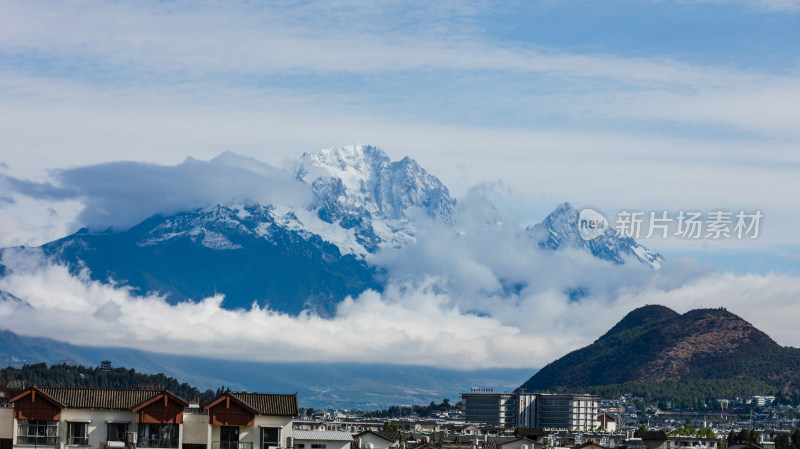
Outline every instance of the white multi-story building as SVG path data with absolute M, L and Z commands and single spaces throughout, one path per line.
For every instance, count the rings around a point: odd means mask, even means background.
M 12 398 L 13 412 L 0 413 L 0 437 L 4 436 L 10 426 L 13 449 L 115 449 L 132 448 L 189 449 L 286 449 L 292 447 L 292 420 L 297 414 L 297 395 L 286 395 L 226 392 L 201 408 L 191 408 L 187 402 L 167 391 L 70 388 L 40 388 L 34 387 Z

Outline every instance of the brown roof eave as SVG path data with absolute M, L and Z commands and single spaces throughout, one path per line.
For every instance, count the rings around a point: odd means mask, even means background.
M 26 396 L 35 392 L 36 394 L 41 395 L 45 399 L 55 405 L 61 409 L 67 408 L 65 406 L 49 396 L 34 386 L 12 398 L 7 402 L 13 403 Z
M 213 407 L 220 403 L 225 399 L 228 398 L 236 403 L 241 406 L 255 414 L 259 414 L 257 410 L 255 410 L 232 395 L 228 392 L 227 392 L 213 399 L 202 408 L 208 410 Z M 282 414 L 277 416 L 283 416 Z
M 189 403 L 177 396 L 173 394 L 166 389 L 159 394 L 152 398 L 136 406 L 132 410 L 133 412 L 137 412 L 143 408 L 161 399 L 166 396 L 177 402 L 185 408 L 189 406 Z

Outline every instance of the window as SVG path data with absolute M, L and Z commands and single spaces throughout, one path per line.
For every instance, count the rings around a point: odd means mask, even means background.
M 153 424 L 139 423 L 138 434 L 138 442 L 136 446 L 146 448 L 178 448 L 179 424 Z
M 67 444 L 71 446 L 89 446 L 89 423 L 85 422 L 70 422 L 67 426 Z
M 68 445 L 83 446 L 88 446 L 88 422 L 68 422 L 68 436 L 67 443 Z
M 107 441 L 126 441 L 126 437 L 128 425 L 128 423 L 108 423 L 107 434 Z
M 261 438 L 262 444 L 261 449 L 267 449 L 270 447 L 276 447 L 276 448 L 280 446 L 279 442 L 280 434 L 280 428 L 262 427 L 261 430 Z
M 18 427 L 17 444 L 24 445 L 54 445 L 58 444 L 58 421 L 34 420 L 18 420 Z
M 294 447 L 294 449 L 305 449 L 305 444 L 295 444 Z
M 220 449 L 238 449 L 239 445 L 239 426 L 222 426 L 220 432 Z
M 311 448 L 314 449 L 326 449 L 326 444 L 322 444 L 314 443 L 315 444 L 311 444 Z

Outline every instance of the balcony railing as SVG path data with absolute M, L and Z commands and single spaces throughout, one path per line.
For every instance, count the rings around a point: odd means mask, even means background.
M 211 449 L 253 449 L 253 442 L 239 442 L 233 441 L 235 442 L 221 441 L 213 441 L 211 445 Z
M 138 447 L 147 448 L 178 448 L 178 438 L 172 439 L 144 439 L 140 440 L 137 444 Z
M 26 436 L 18 435 L 17 438 L 17 445 L 36 446 L 57 446 L 59 443 L 59 436 L 44 437 L 46 436 Z

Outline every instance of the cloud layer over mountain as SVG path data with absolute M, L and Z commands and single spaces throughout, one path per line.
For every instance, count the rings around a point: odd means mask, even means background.
M 469 368 L 490 366 L 537 367 L 596 338 L 634 307 L 658 302 L 682 312 L 691 308 L 724 306 L 765 330 L 781 344 L 799 345 L 792 318 L 794 302 L 800 292 L 800 277 L 788 275 L 724 275 L 691 259 L 667 260 L 658 272 L 640 263 L 615 265 L 574 248 L 547 252 L 525 238 L 524 225 L 498 211 L 488 199 L 486 187 L 473 189 L 456 203 L 454 226 L 412 207 L 406 211 L 413 223 L 413 242 L 364 256 L 385 271 L 387 285 L 382 293 L 369 290 L 339 303 L 332 319 L 308 313 L 292 316 L 255 305 L 248 309 L 229 310 L 220 295 L 171 305 L 159 295 L 136 296 L 127 287 L 91 280 L 86 270 L 76 275 L 33 248 L 4 252 L 5 277 L 0 278 L 0 288 L 24 301 L 0 300 L 0 319 L 19 334 L 55 337 L 75 344 L 128 346 L 148 350 L 251 360 L 388 362 Z M 85 206 L 77 217 L 81 224 L 101 229 L 128 226 L 155 213 L 167 213 L 219 203 L 262 201 L 305 207 L 314 203 L 311 189 L 288 172 L 228 153 L 208 162 L 189 160 L 172 167 L 129 163 L 112 163 L 60 171 L 52 184 L 33 183 L 8 177 L 4 180 L 18 194 L 46 200 L 79 198 Z
M 797 276 L 709 274 L 670 289 L 657 279 L 572 302 L 559 288 L 563 286 L 534 271 L 529 279 L 538 284 L 538 289 L 497 297 L 483 290 L 495 288 L 486 269 L 475 264 L 447 281 L 437 275 L 406 282 L 392 282 L 382 295 L 371 290 L 340 304 L 335 317 L 327 320 L 307 313 L 294 317 L 253 306 L 250 310 L 228 310 L 221 307 L 221 296 L 171 305 L 158 296 L 136 297 L 126 289 L 89 280 L 86 276 L 71 276 L 66 267 L 49 264 L 33 251 L 5 257 L 3 261 L 15 271 L 0 280 L 0 290 L 9 291 L 26 301 L 0 300 L 0 316 L 11 330 L 23 335 L 46 336 L 76 344 L 132 347 L 152 351 L 258 361 L 340 361 L 396 363 L 471 368 L 494 366 L 515 367 L 540 367 L 571 350 L 591 342 L 633 308 L 647 304 L 663 304 L 681 311 L 701 306 L 712 307 L 724 306 L 764 329 L 781 344 L 798 345 L 793 312 L 800 289 L 800 280 Z M 451 290 L 449 284 L 474 277 L 483 271 L 485 279 Z
M 77 226 L 101 230 L 108 228 L 124 230 L 155 214 L 167 214 L 224 203 L 229 204 L 247 200 L 270 204 L 290 205 L 300 207 L 308 205 L 313 199 L 309 186 L 296 180 L 290 173 L 253 159 L 232 153 L 225 153 L 207 162 L 190 158 L 174 166 L 168 166 L 136 162 L 116 162 L 59 170 L 53 173 L 54 182 L 34 182 L 0 174 L 0 184 L 8 191 L 39 200 L 57 201 L 75 199 L 81 201 L 83 207 L 76 219 Z

